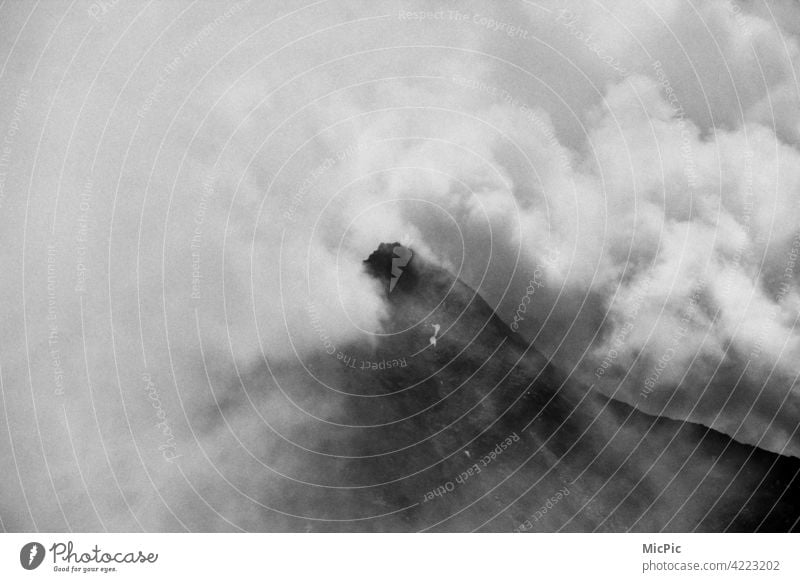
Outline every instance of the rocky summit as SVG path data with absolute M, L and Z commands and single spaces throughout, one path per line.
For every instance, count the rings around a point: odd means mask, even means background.
M 245 389 L 270 426 L 282 427 L 281 415 L 258 403 L 261 395 L 279 392 L 319 421 L 295 431 L 295 443 L 279 441 L 270 448 L 271 458 L 292 459 L 282 468 L 293 475 L 290 481 L 276 478 L 274 486 L 255 494 L 264 505 L 282 512 L 265 511 L 257 522 L 259 529 L 311 531 L 740 531 L 797 529 L 800 512 L 800 461 L 739 443 L 704 426 L 648 415 L 580 384 L 508 328 L 478 293 L 444 269 L 397 243 L 384 243 L 364 261 L 364 269 L 383 283 L 390 312 L 383 331 L 369 342 L 338 346 L 334 354 L 322 351 L 295 365 L 252 371 L 244 380 Z

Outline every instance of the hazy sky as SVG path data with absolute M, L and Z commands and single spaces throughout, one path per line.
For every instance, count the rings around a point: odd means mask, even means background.
M 800 7 L 791 1 L 441 2 L 322 1 L 312 2 L 6 2 L 0 9 L 0 235 L 2 340 L 0 358 L 4 414 L 0 420 L 14 440 L 0 439 L 1 516 L 22 527 L 52 523 L 61 510 L 52 490 L 79 491 L 84 487 L 125 491 L 125 495 L 96 495 L 99 513 L 121 512 L 126 503 L 148 519 L 154 489 L 181 479 L 169 455 L 188 455 L 198 440 L 222 459 L 226 452 L 202 426 L 204 410 L 217 404 L 208 383 L 223 385 L 264 361 L 288 365 L 304 353 L 326 349 L 308 315 L 313 303 L 334 342 L 372 342 L 387 311 L 381 291 L 359 265 L 379 243 L 403 240 L 463 277 L 510 323 L 532 281 L 538 282 L 518 331 L 583 381 L 647 411 L 700 422 L 751 444 L 800 457 L 799 317 L 800 303 L 800 118 L 797 56 Z M 74 458 L 91 459 L 76 474 Z

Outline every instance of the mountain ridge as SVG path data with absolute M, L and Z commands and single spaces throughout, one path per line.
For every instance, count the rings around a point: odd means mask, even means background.
M 389 291 L 395 243 L 384 243 L 363 266 L 385 284 L 389 316 L 382 334 L 374 342 L 342 344 L 334 355 L 317 351 L 301 363 L 314 377 L 299 369 L 285 370 L 270 382 L 262 371 L 255 371 L 248 381 L 257 392 L 281 390 L 299 406 L 322 420 L 295 432 L 297 442 L 278 444 L 277 458 L 291 458 L 295 484 L 262 493 L 266 505 L 288 507 L 293 515 L 316 515 L 315 520 L 269 516 L 264 527 L 281 531 L 586 531 L 797 531 L 800 517 L 800 461 L 739 443 L 704 426 L 644 414 L 627 404 L 606 397 L 564 373 L 505 324 L 477 292 L 455 276 L 413 252 L 393 290 Z M 284 419 L 265 406 L 261 413 L 277 427 Z M 404 364 L 378 366 L 396 360 Z

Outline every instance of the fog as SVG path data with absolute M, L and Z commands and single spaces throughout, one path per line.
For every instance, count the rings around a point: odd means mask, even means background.
M 518 332 L 582 382 L 648 412 L 705 424 L 746 443 L 799 457 L 800 374 L 798 190 L 800 186 L 800 116 L 797 74 L 799 6 L 791 2 L 406 2 L 197 2 L 4 5 L 0 22 L 0 140 L 0 233 L 2 342 L 0 348 L 3 424 L 0 515 L 6 528 L 202 529 L 205 523 L 177 523 L 165 508 L 179 508 L 192 490 L 203 500 L 220 476 L 242 487 L 285 487 L 277 476 L 302 469 L 274 443 L 296 438 L 313 451 L 315 420 L 276 392 L 265 398 L 284 422 L 278 439 L 248 407 L 232 409 L 228 427 L 208 423 L 209 412 L 234 395 L 240 377 L 266 365 L 277 373 L 334 344 L 379 342 L 387 312 L 384 292 L 360 264 L 380 242 L 401 241 L 452 271 L 479 292 L 506 322 L 516 321 Z M 279 471 L 266 477 L 230 457 L 231 432 Z M 214 507 L 234 529 L 253 525 L 234 500 Z M 91 498 L 94 515 L 70 510 L 70 503 Z M 539 283 L 523 313 L 518 308 L 534 278 Z

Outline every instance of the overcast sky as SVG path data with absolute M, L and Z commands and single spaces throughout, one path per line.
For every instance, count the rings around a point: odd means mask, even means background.
M 7 2 L 0 7 L 0 313 L 3 324 L 0 356 L 4 417 L 15 443 L 2 439 L 0 482 L 0 515 L 21 526 L 53 523 L 62 510 L 52 490 L 78 491 L 84 478 L 94 487 L 125 491 L 128 496 L 96 495 L 101 513 L 121 512 L 126 502 L 147 517 L 153 486 L 166 487 L 177 477 L 168 457 L 188 454 L 197 439 L 224 458 L 202 426 L 203 411 L 214 402 L 208 383 L 224 383 L 266 360 L 278 366 L 324 348 L 309 320 L 308 304 L 324 305 L 319 314 L 336 343 L 373 341 L 387 313 L 382 289 L 361 271 L 361 262 L 381 242 L 405 241 L 474 286 L 510 325 L 533 280 L 536 291 L 515 327 L 563 368 L 598 389 L 652 413 L 696 421 L 772 451 L 799 456 L 800 309 L 800 128 L 798 47 L 800 5 L 786 1 L 440 2 L 325 1 L 309 2 L 98 2 Z M 91 459 L 77 475 L 73 458 Z M 19 471 L 7 470 L 16 450 Z

